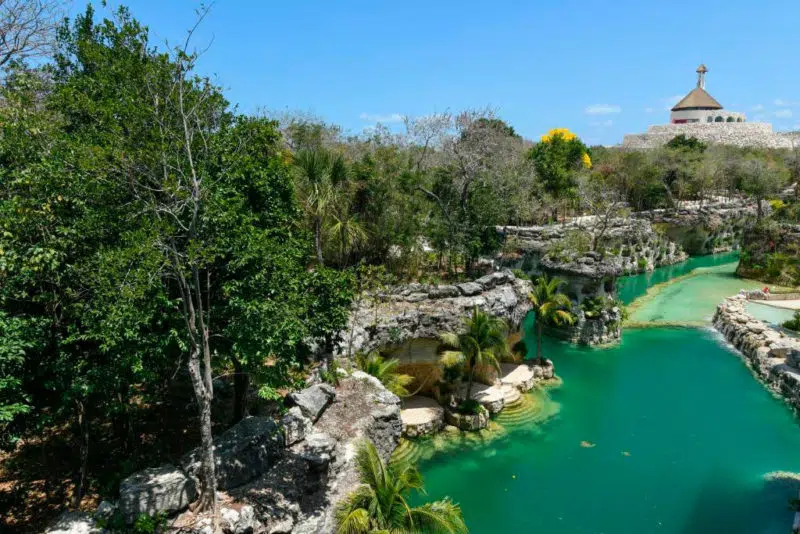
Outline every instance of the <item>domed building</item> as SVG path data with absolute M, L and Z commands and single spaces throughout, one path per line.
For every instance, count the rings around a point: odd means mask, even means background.
M 631 149 L 648 149 L 661 147 L 679 135 L 696 138 L 706 143 L 750 147 L 791 149 L 800 145 L 800 132 L 774 132 L 772 124 L 765 122 L 747 122 L 744 113 L 726 111 L 720 103 L 705 90 L 705 77 L 708 71 L 707 67 L 702 64 L 697 69 L 697 85 L 671 109 L 669 123 L 650 125 L 645 132 L 625 135 L 621 146 Z
M 746 118 L 743 113 L 724 111 L 721 104 L 705 90 L 705 76 L 709 69 L 702 63 L 696 70 L 698 75 L 697 86 L 693 89 L 671 109 L 670 122 L 676 124 L 696 123 L 703 122 L 708 123 L 731 122 L 745 122 Z

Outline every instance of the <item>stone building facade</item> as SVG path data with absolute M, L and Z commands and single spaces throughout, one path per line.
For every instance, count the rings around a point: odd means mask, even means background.
M 649 127 L 646 133 L 624 135 L 623 148 L 642 149 L 656 148 L 664 145 L 677 136 L 682 134 L 688 137 L 693 137 L 710 144 L 719 144 L 743 147 L 753 147 L 779 149 L 791 149 L 800 144 L 800 132 L 774 132 L 772 125 L 768 123 L 746 122 L 726 122 L 722 123 L 698 123 L 655 125 Z

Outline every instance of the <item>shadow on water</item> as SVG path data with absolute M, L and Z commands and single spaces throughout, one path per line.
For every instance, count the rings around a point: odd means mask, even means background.
M 786 531 L 787 519 L 791 514 L 787 495 L 795 495 L 800 486 L 797 480 L 777 478 L 773 479 L 765 478 L 754 483 L 750 491 L 743 491 L 741 481 L 737 480 L 735 474 L 718 466 L 708 476 L 693 498 L 693 506 L 688 512 L 680 532 L 682 534 L 702 534 L 714 532 L 752 534 L 780 532 Z M 774 516 L 765 516 L 753 513 L 753 510 L 776 510 Z

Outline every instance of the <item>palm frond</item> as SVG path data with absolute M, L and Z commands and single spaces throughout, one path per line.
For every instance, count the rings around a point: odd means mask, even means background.
M 460 349 L 459 340 L 459 335 L 451 332 L 447 332 L 445 333 L 440 333 L 439 337 L 441 344 L 444 348 L 451 349 Z
M 410 519 L 412 524 L 413 531 L 422 534 L 466 534 L 468 530 L 464 521 L 460 506 L 452 502 L 449 498 L 448 498 L 411 509 Z
M 370 534 L 369 515 L 368 511 L 363 508 L 358 508 L 351 510 L 337 509 L 335 516 L 338 527 L 336 531 L 337 534 Z
M 465 364 L 466 358 L 462 352 L 458 351 L 445 351 L 440 354 L 439 362 L 442 366 L 447 367 L 452 367 L 461 366 Z

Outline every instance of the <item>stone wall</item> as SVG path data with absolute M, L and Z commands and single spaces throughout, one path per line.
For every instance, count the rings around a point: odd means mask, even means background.
M 464 319 L 470 315 L 475 307 L 507 320 L 512 328 L 517 327 L 531 308 L 527 296 L 531 289 L 530 281 L 517 279 L 508 269 L 487 275 L 471 282 L 448 285 L 424 285 L 416 283 L 391 288 L 376 295 L 368 296 L 359 307 L 352 311 L 348 326 L 341 334 L 342 343 L 338 347 L 336 353 L 337 357 L 349 357 L 360 351 L 366 352 L 385 347 L 396 347 L 410 340 L 421 338 L 435 339 L 443 332 L 461 330 Z
M 778 133 L 774 132 L 771 124 L 755 122 L 703 123 L 654 125 L 649 127 L 646 133 L 625 135 L 622 146 L 626 148 L 639 149 L 647 149 L 663 146 L 676 136 L 682 134 L 688 137 L 695 137 L 703 142 L 744 147 L 775 148 L 792 148 L 792 143 L 800 140 L 800 133 Z
M 727 298 L 717 308 L 713 321 L 715 327 L 743 356 L 747 364 L 764 385 L 783 398 L 795 410 L 800 410 L 800 372 L 797 367 L 800 363 L 800 340 L 789 337 L 750 315 L 745 310 L 746 298 L 743 294 Z

